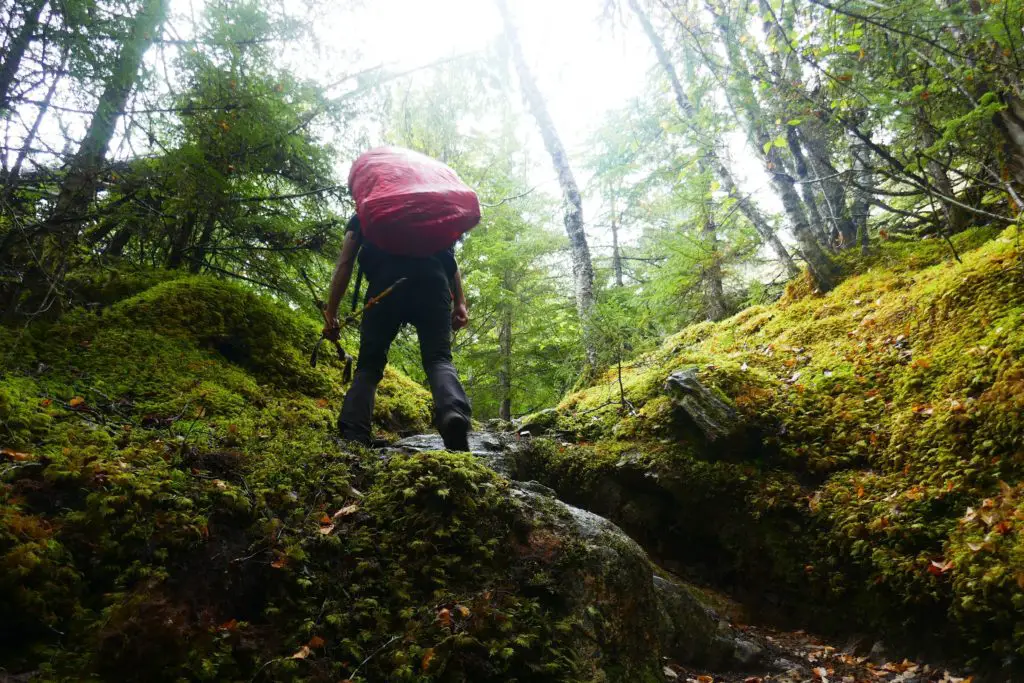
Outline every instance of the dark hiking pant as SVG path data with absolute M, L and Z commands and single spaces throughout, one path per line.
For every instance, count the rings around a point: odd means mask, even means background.
M 435 409 L 434 424 L 440 427 L 444 420 L 455 414 L 469 421 L 471 408 L 452 361 L 451 344 L 451 295 L 447 278 L 440 272 L 412 276 L 366 313 L 361 322 L 359 355 L 352 383 L 346 395 L 338 423 L 342 438 L 369 444 L 371 440 L 371 422 L 374 409 L 376 389 L 383 376 L 389 348 L 403 324 L 409 323 L 415 327 L 418 335 L 423 366 L 431 389 Z M 377 295 L 394 281 L 391 277 L 369 282 L 367 298 Z

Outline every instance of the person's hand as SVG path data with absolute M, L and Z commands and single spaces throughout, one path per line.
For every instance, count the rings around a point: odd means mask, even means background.
M 468 309 L 465 302 L 455 304 L 452 314 L 452 326 L 453 330 L 458 330 L 464 328 L 468 323 Z
M 325 324 L 322 333 L 323 337 L 331 341 L 336 341 L 340 339 L 340 325 L 336 315 L 324 310 L 323 315 L 325 320 Z

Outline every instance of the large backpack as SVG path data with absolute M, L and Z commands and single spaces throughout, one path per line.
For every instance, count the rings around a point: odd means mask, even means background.
M 414 151 L 395 147 L 382 147 L 367 151 L 354 162 L 349 175 L 349 187 L 356 204 L 363 238 L 383 251 L 398 256 L 429 257 L 452 246 L 460 237 L 480 222 L 480 205 L 476 193 L 461 181 L 456 173 L 447 165 Z

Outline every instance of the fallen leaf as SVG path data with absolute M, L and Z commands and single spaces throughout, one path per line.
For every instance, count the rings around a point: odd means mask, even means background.
M 336 525 L 330 524 L 332 525 L 323 526 L 319 528 L 319 533 L 322 535 L 329 535 L 334 529 Z
M 325 525 L 330 524 L 331 522 L 331 517 L 329 516 L 325 513 L 323 513 L 320 519 L 320 524 Z
M 945 562 L 931 561 L 927 571 L 936 576 L 941 576 L 955 567 L 954 562 L 950 560 Z
M 813 669 L 813 673 L 824 683 L 829 683 L 829 679 L 827 677 L 828 671 L 823 667 L 817 667 Z
M 287 557 L 283 556 L 277 559 L 271 563 L 271 567 L 277 569 L 281 569 L 287 565 Z
M 350 504 L 340 509 L 333 514 L 333 519 L 337 520 L 337 519 L 346 517 L 352 515 L 360 509 L 358 504 Z
M 52 403 L 52 399 L 47 398 L 40 400 L 40 406 L 46 408 L 44 407 L 49 407 Z
M 320 398 L 322 399 L 318 399 L 316 403 L 318 407 L 323 408 L 327 408 L 329 405 L 329 401 L 325 398 Z
M 69 402 L 69 406 L 72 408 L 77 408 L 85 404 L 85 399 L 80 396 L 74 396 Z
M 469 617 L 471 615 L 471 611 L 468 607 L 461 605 L 456 605 L 456 610 L 460 617 L 464 619 Z
M 222 490 L 226 490 L 227 486 L 226 481 L 215 479 L 211 481 L 217 489 Z
M 434 648 L 427 648 L 424 652 L 421 662 L 421 667 L 424 671 L 428 670 L 431 663 L 434 658 Z
M 218 629 L 222 631 L 233 631 L 237 629 L 238 621 L 233 618 L 228 621 L 218 626 Z
M 452 623 L 452 619 L 450 611 L 446 608 L 442 608 L 438 613 L 437 618 L 441 623 L 444 627 L 450 627 Z
M 967 544 L 970 550 L 975 553 L 980 551 L 985 545 L 981 543 L 977 543 L 969 542 Z
M 763 683 L 763 678 L 759 677 L 754 676 L 744 679 L 744 683 Z
M 289 658 L 295 660 L 304 659 L 310 656 L 312 653 L 311 649 L 308 646 L 304 645 Z
M 309 648 L 313 649 L 322 648 L 327 643 L 322 637 L 318 636 L 314 636 L 307 644 Z
M 8 448 L 0 448 L 0 454 L 1 454 L 16 461 L 26 461 L 31 459 L 31 455 L 27 453 L 21 452 Z
M 714 677 L 709 675 L 699 675 L 696 679 L 698 683 L 714 683 Z

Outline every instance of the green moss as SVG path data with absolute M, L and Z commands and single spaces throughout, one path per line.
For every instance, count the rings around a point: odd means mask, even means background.
M 1021 255 L 1015 229 L 978 228 L 953 238 L 964 263 L 952 261 L 944 242 L 889 243 L 866 259 L 844 264 L 853 275 L 824 297 L 791 293 L 775 306 L 753 308 L 718 324 L 703 323 L 665 341 L 661 348 L 625 366 L 622 384 L 629 406 L 620 406 L 618 378 L 610 375 L 559 405 L 558 426 L 595 445 L 592 451 L 571 460 L 551 454 L 542 459 L 540 476 L 567 487 L 602 477 L 618 480 L 624 499 L 646 491 L 607 455 L 624 444 L 643 455 L 642 467 L 679 509 L 720 496 L 738 509 L 736 516 L 711 504 L 689 520 L 680 515 L 676 533 L 688 539 L 707 533 L 721 564 L 769 585 L 800 587 L 805 595 L 833 599 L 862 623 L 908 635 L 932 623 L 947 623 L 949 642 L 996 642 L 1001 651 L 1024 652 L 1024 623 L 1001 606 L 1016 601 L 1016 576 L 1024 576 L 1021 554 L 1006 547 L 996 554 L 971 553 L 971 570 L 943 565 L 955 552 L 966 556 L 958 525 L 968 507 L 1000 495 L 1000 481 L 1015 486 L 1024 479 L 1024 288 L 1020 277 Z M 746 426 L 763 437 L 753 444 L 713 444 L 679 426 L 680 415 L 661 387 L 672 371 L 696 364 L 702 382 L 733 400 Z M 639 516 L 620 505 L 609 511 L 620 521 Z M 978 577 L 998 577 L 999 590 L 982 587 Z M 701 476 L 697 462 L 716 470 L 714 477 Z M 589 488 L 591 505 L 607 491 Z M 690 444 L 679 458 L 677 440 Z M 716 461 L 737 462 L 733 469 Z

